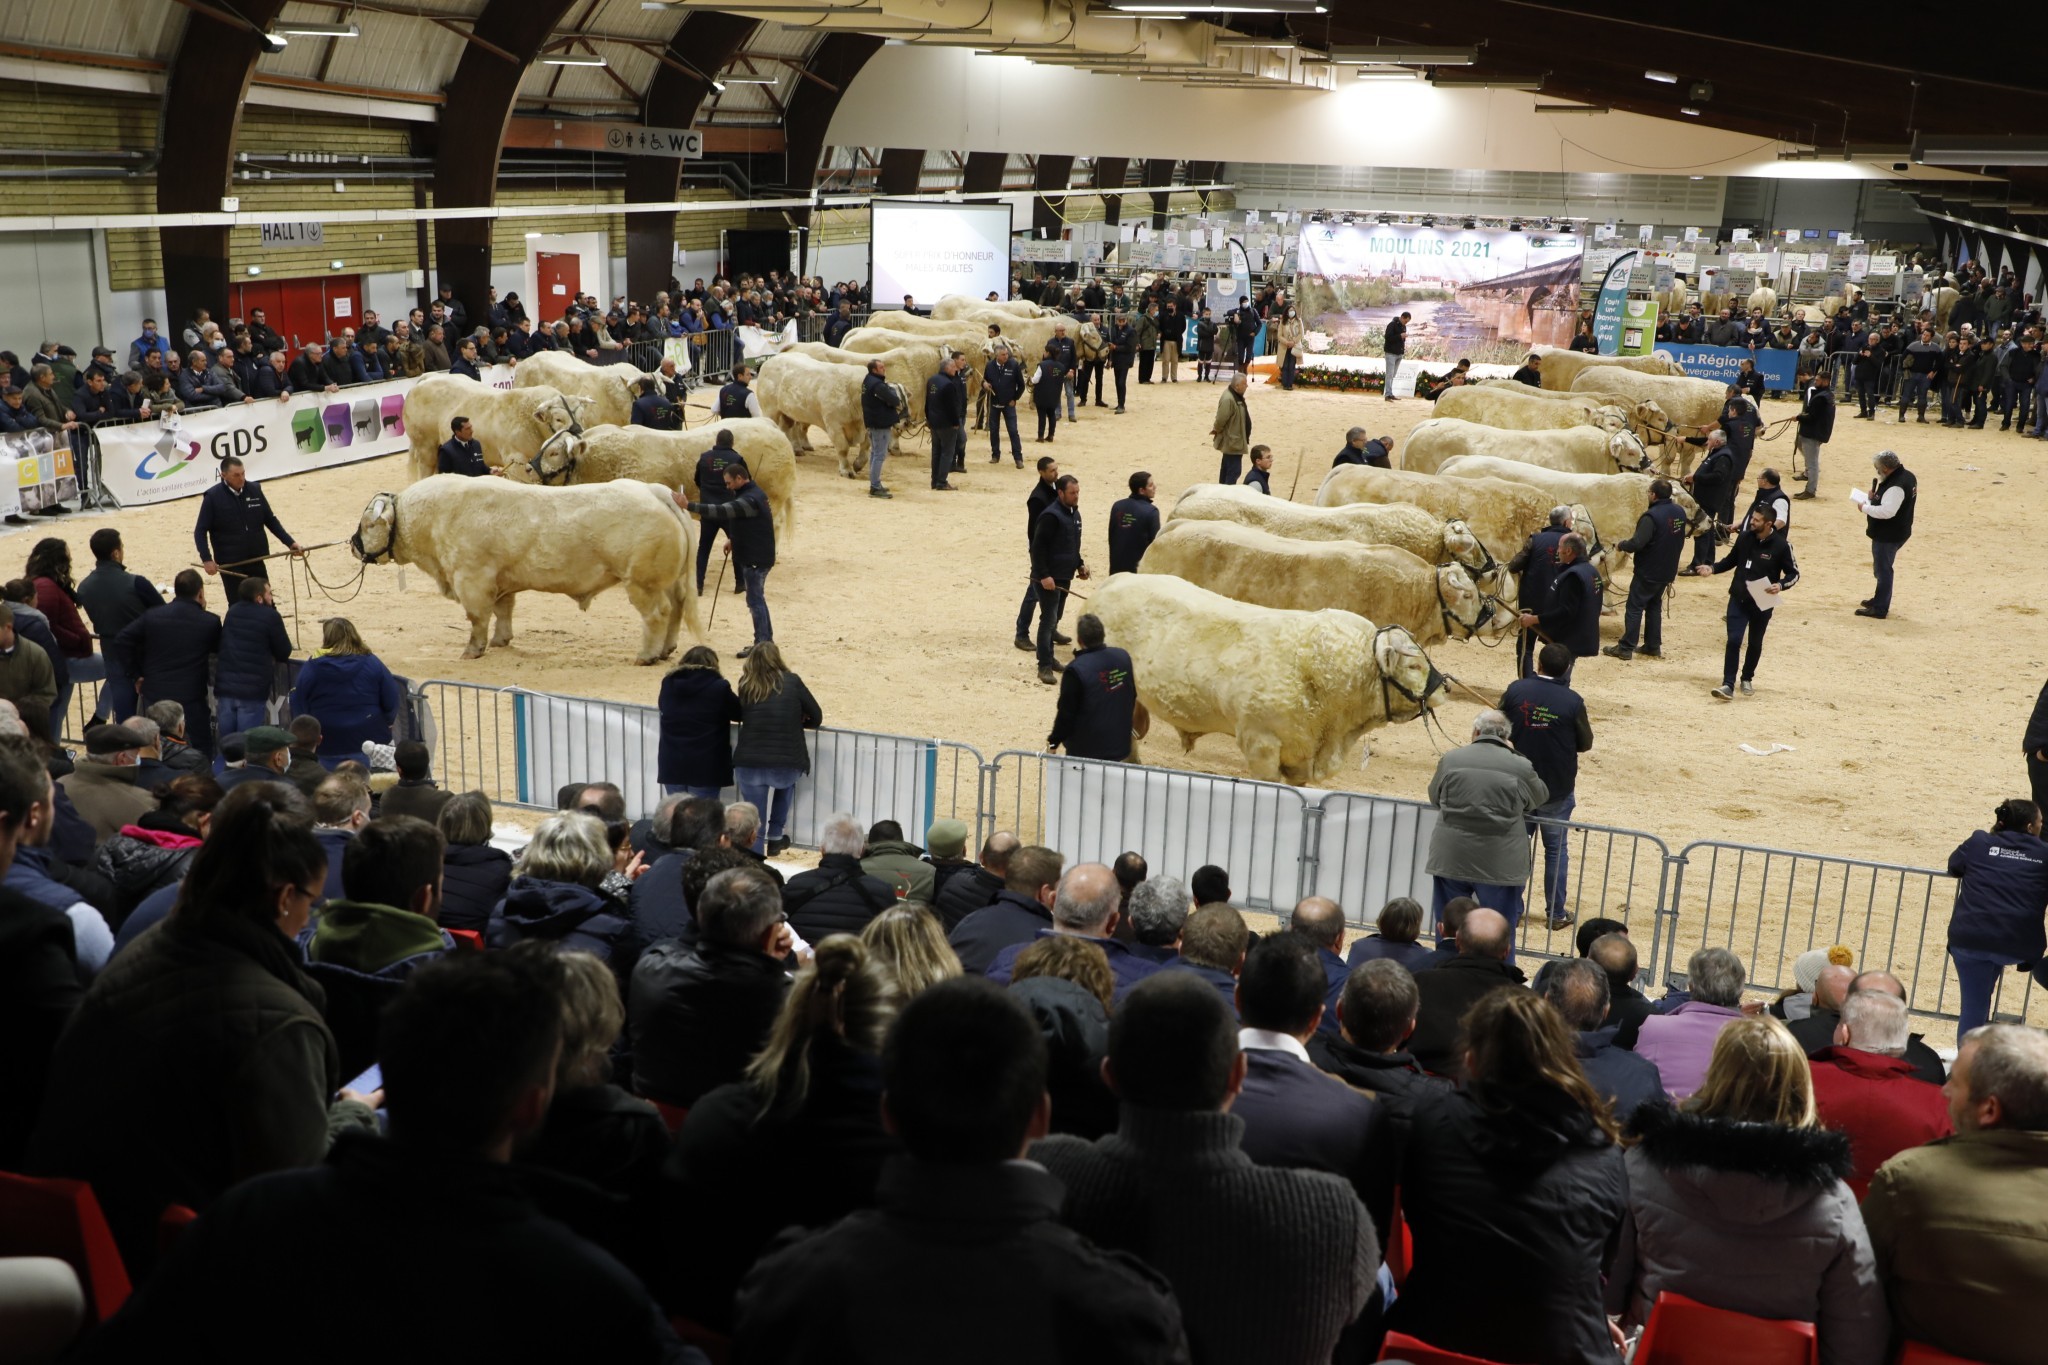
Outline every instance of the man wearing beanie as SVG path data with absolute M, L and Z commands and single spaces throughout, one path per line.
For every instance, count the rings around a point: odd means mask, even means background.
M 243 734 L 244 766 L 238 769 L 231 768 L 221 774 L 219 780 L 224 791 L 251 781 L 284 781 L 283 775 L 290 762 L 291 734 L 284 729 L 266 725 L 251 728 Z
M 934 907 L 947 882 L 954 875 L 972 869 L 976 864 L 964 856 L 969 827 L 962 820 L 942 819 L 932 823 L 927 830 L 927 853 L 924 861 L 933 869 L 932 900 Z
M 86 736 L 86 754 L 58 784 L 93 830 L 96 842 L 104 842 L 155 807 L 154 795 L 135 784 L 144 739 L 127 726 L 107 724 L 92 729 Z

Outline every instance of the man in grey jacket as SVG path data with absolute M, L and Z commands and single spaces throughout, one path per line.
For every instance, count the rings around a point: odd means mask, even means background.
M 1434 878 L 1433 910 L 1440 921 L 1447 901 L 1468 895 L 1507 918 L 1511 933 L 1524 912 L 1524 886 L 1530 871 L 1530 848 L 1524 819 L 1549 799 L 1548 789 L 1528 759 L 1512 749 L 1510 721 L 1499 710 L 1486 710 L 1475 719 L 1471 743 L 1443 755 L 1427 792 L 1439 813 L 1424 869 Z

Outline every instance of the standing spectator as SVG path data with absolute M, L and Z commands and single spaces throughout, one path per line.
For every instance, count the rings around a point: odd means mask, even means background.
M 1552 642 L 1541 647 L 1535 676 L 1517 679 L 1501 694 L 1500 707 L 1511 727 L 1510 741 L 1515 751 L 1527 758 L 1548 792 L 1546 801 L 1529 812 L 1528 832 L 1539 835 L 1544 851 L 1543 899 L 1547 922 L 1553 932 L 1573 922 L 1568 906 L 1569 864 L 1567 824 L 1574 810 L 1578 756 L 1592 748 L 1594 737 L 1584 700 L 1557 678 L 1570 670 L 1571 656 L 1564 646 Z
M 1065 320 L 1055 318 L 1053 325 L 1053 335 L 1046 343 L 1043 354 L 1057 356 L 1062 366 L 1061 384 L 1066 403 L 1066 420 L 1071 423 L 1077 418 L 1076 393 L 1080 375 L 1078 349 L 1073 338 L 1068 336 Z
M 1618 543 L 1616 550 L 1635 556 L 1634 571 L 1626 603 L 1623 634 L 1617 643 L 1604 649 L 1603 654 L 1626 661 L 1639 652 L 1650 658 L 1661 658 L 1663 597 L 1677 576 L 1680 554 L 1685 542 L 1686 516 L 1672 498 L 1672 487 L 1668 479 L 1655 478 L 1649 486 L 1650 503 L 1640 517 L 1631 537 Z M 1642 631 L 1640 652 L 1637 645 L 1639 625 Z
M 1134 360 L 1137 336 L 1128 314 L 1120 311 L 1114 315 L 1105 332 L 1105 347 L 1108 362 L 1113 375 L 1117 398 L 1114 414 L 1119 416 L 1125 412 L 1129 371 Z
M 1160 364 L 1162 381 L 1168 383 L 1178 382 L 1178 371 L 1186 329 L 1186 316 L 1177 300 L 1169 298 L 1156 319 L 1160 345 Z
M 1259 311 L 1247 298 L 1241 297 L 1232 319 L 1234 350 L 1233 359 L 1238 377 L 1248 376 L 1250 363 L 1256 350 L 1259 336 L 1264 324 Z
M 897 389 L 887 381 L 885 361 L 877 359 L 868 362 L 866 376 L 862 381 L 861 400 L 863 420 L 871 449 L 869 468 L 870 497 L 887 498 L 892 496 L 882 483 L 882 473 L 889 451 L 891 432 L 902 416 L 902 404 Z
M 1874 1177 L 1862 1210 L 1890 1310 L 1894 1335 L 1976 1360 L 2018 1362 L 2029 1358 L 2039 1303 L 2048 1290 L 2048 1264 L 2035 1215 L 2048 1197 L 2048 1034 L 2020 1025 L 1988 1025 L 1972 1031 L 1962 1042 L 1946 1092 L 1957 1136 L 1895 1156 Z
M 1306 332 L 1305 326 L 1292 305 L 1285 309 L 1284 315 L 1274 328 L 1274 338 L 1279 358 L 1279 380 L 1283 390 L 1292 390 Z
M 436 824 L 441 808 L 454 796 L 432 780 L 428 745 L 416 739 L 399 740 L 394 747 L 394 762 L 399 780 L 381 794 L 379 806 L 379 818 L 406 816 L 418 819 L 430 825 Z
M 1197 381 L 1206 383 L 1211 382 L 1216 372 L 1220 368 L 1222 343 L 1218 326 L 1208 306 L 1202 306 L 1195 325 Z
M 1109 573 L 1136 572 L 1145 552 L 1159 533 L 1160 516 L 1155 504 L 1156 485 L 1150 472 L 1136 471 L 1128 478 L 1129 496 L 1113 504 L 1108 519 Z
M 1668 1095 L 1682 1101 L 1700 1088 L 1706 1076 L 1716 1037 L 1731 1023 L 1743 1017 L 1742 990 L 1746 975 L 1743 963 L 1726 948 L 1708 947 L 1695 952 L 1688 961 L 1688 1000 L 1668 1012 L 1652 1014 L 1642 1021 L 1634 1050 L 1657 1067 Z
M 741 732 L 733 753 L 734 775 L 741 797 L 763 813 L 765 841 L 754 850 L 771 856 L 788 848 L 789 840 L 784 835 L 795 785 L 810 769 L 810 754 L 802 731 L 822 726 L 822 711 L 801 678 L 786 666 L 778 648 L 771 642 L 757 643 L 749 654 L 736 692 L 741 708 Z
M 729 549 L 745 592 L 753 628 L 754 644 L 737 652 L 741 659 L 773 641 L 773 626 L 765 596 L 765 580 L 775 562 L 775 538 L 773 516 L 765 494 L 753 480 L 744 461 L 734 456 L 723 466 L 725 498 L 717 502 L 688 502 L 679 491 L 673 495 L 678 504 L 701 518 L 706 529 L 700 547 L 708 543 L 712 523 L 719 523 L 726 531 Z M 703 553 L 700 548 L 699 578 L 701 587 Z
M 93 637 L 79 613 L 77 592 L 73 580 L 70 549 L 64 540 L 52 537 L 39 541 L 28 556 L 24 573 L 34 588 L 34 607 L 48 619 L 51 631 L 64 658 L 67 683 L 61 689 L 52 714 L 60 718 L 67 712 L 71 689 L 77 682 L 102 680 L 107 676 L 103 658 L 93 650 Z M 95 707 L 95 715 L 101 714 L 104 708 Z
M 1431 950 L 1418 942 L 1423 922 L 1423 908 L 1419 902 L 1405 896 L 1391 899 L 1382 908 L 1375 922 L 1376 934 L 1355 940 L 1347 958 L 1347 966 L 1354 968 L 1368 961 L 1391 960 L 1411 970 L 1420 970 L 1424 960 L 1431 956 Z
M 159 611 L 146 612 L 130 623 L 111 646 L 115 665 L 137 684 L 139 704 L 147 710 L 159 701 L 177 702 L 183 709 L 183 728 L 165 725 L 163 718 L 152 714 L 166 735 L 183 740 L 205 757 L 214 752 L 207 695 L 212 666 L 222 633 L 221 621 L 205 608 L 204 578 L 198 570 L 185 569 L 173 579 L 173 601 Z M 166 748 L 165 763 L 178 767 L 173 750 Z
M 1898 1153 L 1948 1136 L 1954 1131 L 1941 1089 L 1918 1077 L 1903 1055 L 1910 1035 L 1906 1002 L 1878 989 L 1852 993 L 1844 1003 L 1834 1045 L 1811 1058 L 1812 1088 L 1821 1123 L 1850 1138 L 1854 1168 L 1847 1181 L 1858 1200 L 1865 1196 L 1876 1170 Z
M 334 616 L 323 623 L 323 652 L 302 666 L 291 697 L 294 713 L 315 715 L 322 723 L 321 754 L 331 757 L 361 756 L 363 743 L 390 744 L 392 739 L 392 726 L 403 699 L 402 688 L 386 666 L 371 653 L 349 620 Z
M 1797 425 L 1796 452 L 1805 458 L 1806 470 L 1802 473 L 1795 472 L 1795 479 L 1806 482 L 1807 487 L 1793 496 L 1795 500 L 1813 499 L 1818 493 L 1821 449 L 1831 438 L 1836 410 L 1832 391 L 1830 370 L 1823 368 L 1814 374 L 1804 394 Z
M 1065 1223 L 1100 1244 L 1129 1251 L 1166 1275 L 1183 1305 L 1192 1350 L 1202 1359 L 1327 1363 L 1339 1338 L 1372 1296 L 1380 1250 L 1367 1212 L 1343 1180 L 1315 1170 L 1278 1170 L 1256 1164 L 1241 1148 L 1246 1122 L 1229 1111 L 1246 1080 L 1247 1055 L 1239 1049 L 1233 1015 L 1215 992 L 1177 972 L 1140 984 L 1110 1024 L 1105 1076 L 1121 1105 L 1117 1136 L 1093 1142 L 1057 1135 L 1032 1146 L 1031 1155 L 1066 1186 Z
M 759 1055 L 748 1064 L 744 1076 L 710 1091 L 694 1103 L 662 1170 L 663 1207 L 678 1310 L 713 1331 L 730 1331 L 736 1293 L 748 1270 L 785 1228 L 817 1229 L 874 1204 L 882 1169 L 902 1146 L 882 1124 L 880 1055 L 885 1033 L 900 1004 L 917 992 L 902 989 L 872 945 L 843 934 L 818 944 L 815 958 L 796 975 Z M 733 1178 L 738 1171 L 763 1164 L 805 1173 L 804 1180 L 759 1184 Z M 704 1226 L 719 1227 L 718 1237 L 701 1236 Z
M 1512 724 L 1500 711 L 1488 709 L 1475 717 L 1471 742 L 1442 756 L 1429 786 L 1428 797 L 1440 814 L 1432 836 L 1425 870 L 1434 878 L 1433 905 L 1440 916 L 1447 900 L 1468 895 L 1505 916 L 1511 936 L 1523 913 L 1524 886 L 1530 869 L 1527 817 L 1550 801 L 1549 790 L 1529 759 L 1511 747 Z M 1564 926 L 1552 919 L 1552 931 Z
M 1633 1114 L 1646 1103 L 1663 1101 L 1664 1087 L 1655 1065 L 1615 1043 L 1621 1024 L 1609 1022 L 1610 994 L 1607 975 L 1597 963 L 1584 958 L 1548 963 L 1538 982 L 1539 992 L 1574 1030 L 1576 1055 L 1588 1081 L 1608 1103 L 1617 1122 L 1626 1125 Z
M 784 916 L 793 932 L 813 946 L 833 934 L 858 935 L 874 917 L 897 903 L 896 890 L 889 880 L 864 870 L 861 860 L 867 846 L 859 824 L 849 815 L 840 812 L 827 818 L 820 830 L 821 859 L 818 867 L 793 875 L 782 888 Z
M 1567 532 L 1557 541 L 1556 560 L 1558 567 L 1552 576 L 1548 594 L 1541 606 L 1523 610 L 1519 621 L 1525 632 L 1534 629 L 1542 641 L 1562 644 L 1570 650 L 1574 660 L 1593 656 L 1599 649 L 1599 620 L 1602 608 L 1602 589 L 1599 577 L 1589 559 L 1586 541 L 1578 532 Z M 1569 686 L 1571 669 L 1557 679 Z
M 660 736 L 656 758 L 657 780 L 666 792 L 714 799 L 733 782 L 731 725 L 741 717 L 741 705 L 731 685 L 722 675 L 718 655 L 707 646 L 694 646 L 684 653 L 676 668 L 664 677 L 659 694 Z
M 224 583 L 231 593 L 243 577 L 268 578 L 266 558 L 271 552 L 266 530 L 285 542 L 290 553 L 299 557 L 305 552 L 280 523 L 257 484 L 248 480 L 243 461 L 231 455 L 221 461 L 220 482 L 208 488 L 202 496 L 193 539 L 207 575 L 224 575 Z
M 1517 677 L 1533 675 L 1540 645 L 1545 642 L 1533 627 L 1532 616 L 1539 616 L 1549 604 L 1552 585 L 1564 567 L 1560 547 L 1563 539 L 1570 531 L 1573 517 L 1569 506 L 1552 507 L 1545 528 L 1532 533 L 1506 567 L 1516 576 L 1522 628 L 1517 639 Z M 1364 438 L 1364 428 L 1352 428 L 1352 436 L 1361 442 Z
M 1608 1247 L 1627 1210 L 1628 1186 L 1618 1136 L 1604 1104 L 1578 1067 L 1569 1028 L 1553 1008 L 1529 991 L 1499 990 L 1482 997 L 1464 1021 L 1461 1049 L 1468 1083 L 1434 1104 L 1419 1106 L 1402 1176 L 1402 1204 L 1414 1240 L 1414 1265 L 1387 1324 L 1443 1349 L 1497 1359 L 1603 1361 L 1616 1354 L 1602 1302 L 1602 1270 Z M 1471 1289 L 1484 1284 L 1487 1311 L 1475 1312 Z
M 219 734 L 238 734 L 269 722 L 269 705 L 279 667 L 290 660 L 293 646 L 275 605 L 267 578 L 243 578 L 221 628 L 214 689 Z
M 949 476 L 957 468 L 964 469 L 964 426 L 966 419 L 966 386 L 958 377 L 959 357 L 949 353 L 927 386 L 925 408 L 931 446 L 931 488 L 936 491 L 953 491 Z
M 1022 366 L 1006 344 L 998 341 L 984 369 L 983 382 L 988 407 L 987 424 L 991 441 L 991 463 L 1000 463 L 1003 426 L 1007 425 L 1014 463 L 1021 469 L 1023 462 L 1015 408 L 1027 385 Z M 1040 439 L 1050 439 L 1050 433 L 1042 413 L 1040 419 Z
M 1047 1050 L 1035 1022 L 1019 1004 L 986 982 L 966 978 L 941 982 L 907 1003 L 889 1033 L 883 1052 L 884 1122 L 908 1151 L 886 1166 L 877 1190 L 880 1207 L 771 1251 L 749 1274 L 739 1293 L 734 1355 L 797 1365 L 845 1358 L 849 1322 L 857 1322 L 855 1350 L 914 1365 L 957 1358 L 961 1344 L 1000 1321 L 1003 1358 L 1048 1362 L 1111 1359 L 1136 1365 L 1187 1359 L 1187 1342 L 1169 1283 L 1131 1256 L 1103 1251 L 1058 1221 L 1064 1190 L 1051 1174 L 1023 1157 L 1049 1126 Z
M 1036 417 L 1035 443 L 1051 443 L 1055 441 L 1065 377 L 1064 363 L 1057 352 L 1048 346 L 1031 378 L 1031 391 Z M 1014 400 L 1000 408 L 1014 421 Z M 992 445 L 997 442 L 999 434 L 991 421 Z M 992 456 L 992 462 L 999 462 L 999 453 Z M 1021 467 L 1021 453 L 1017 452 L 1017 464 Z M 992 371 L 998 362 L 990 361 Z
M 1064 750 L 1070 756 L 1124 762 L 1136 748 L 1134 722 L 1137 703 L 1134 666 L 1128 651 L 1106 645 L 1103 624 L 1093 613 L 1083 613 L 1076 625 L 1079 648 L 1059 678 L 1058 710 L 1046 743 L 1049 751 Z
M 1702 577 L 1741 567 L 1731 584 L 1726 618 L 1728 639 L 1724 656 L 1723 683 L 1710 694 L 1723 702 L 1734 699 L 1738 661 L 1741 665 L 1740 684 L 1743 695 L 1751 695 L 1764 638 L 1775 607 L 1759 606 L 1749 585 L 1758 579 L 1765 580 L 1764 595 L 1773 600 L 1800 580 L 1797 563 L 1784 531 L 1772 523 L 1772 512 L 1761 502 L 1750 510 L 1748 526 L 1737 536 L 1727 555 L 1717 562 L 1695 566 L 1694 572 Z
M 1405 311 L 1388 322 L 1383 335 L 1384 373 L 1383 396 L 1386 401 L 1395 401 L 1394 381 L 1405 355 L 1407 325 L 1411 319 L 1411 314 Z
M 1607 1305 L 1630 1328 L 1644 1325 L 1659 1295 L 1673 1292 L 1737 1314 L 1815 1323 L 1824 1365 L 1854 1365 L 1886 1359 L 1884 1304 L 1869 1241 L 1846 1176 L 1851 1165 L 1846 1138 L 1823 1127 L 1799 1049 L 1777 1021 L 1762 1017 L 1733 1024 L 1716 1039 L 1711 1064 L 1698 1094 L 1675 1110 L 1660 1100 L 1638 1110 L 1628 1130 L 1639 1141 L 1627 1154 L 1628 1212 L 1608 1276 Z
M 1858 500 L 1859 509 L 1866 515 L 1865 534 L 1870 538 L 1876 587 L 1873 597 L 1861 603 L 1855 614 L 1882 620 L 1888 615 L 1893 589 L 1894 566 L 1897 555 L 1912 534 L 1917 498 L 1917 477 L 1904 468 L 1897 454 L 1883 450 L 1872 458 L 1877 475 L 1869 495 Z
M 436 822 L 445 840 L 443 859 L 443 889 L 439 922 L 446 928 L 480 932 L 487 926 L 492 911 L 504 897 L 514 872 L 510 853 L 491 845 L 492 808 L 489 799 L 481 790 L 453 795 L 443 806 Z
M 1135 354 L 1139 372 L 1138 384 L 1145 385 L 1153 383 L 1152 374 L 1160 339 L 1160 318 L 1157 303 L 1150 303 L 1132 322 L 1135 340 Z
M 1038 594 L 1039 615 L 1036 652 L 1040 682 L 1058 684 L 1061 668 L 1052 651 L 1061 639 L 1057 631 L 1072 579 L 1090 577 L 1082 553 L 1082 520 L 1078 508 L 1081 487 L 1075 475 L 1059 475 L 1053 482 L 1054 497 L 1038 514 L 1031 533 L 1031 575 Z
M 1421 1065 L 1438 1075 L 1457 1076 L 1463 1064 L 1460 1025 L 1475 1002 L 1494 992 L 1520 987 L 1527 977 L 1512 961 L 1512 930 L 1504 916 L 1483 906 L 1473 906 L 1465 911 L 1455 932 L 1456 955 L 1439 966 L 1427 966 L 1415 973 L 1420 1003 L 1418 1021 L 1409 1047 Z
M 2014 799 L 1999 804 L 1990 832 L 1976 831 L 1951 853 L 1947 870 L 1959 883 L 1947 936 L 1949 955 L 1954 963 L 1960 992 L 1958 1041 L 1989 1021 L 1991 1002 L 2002 969 L 2019 964 L 2039 964 L 2048 952 L 2048 936 L 2044 936 L 2044 917 L 2048 917 L 2048 844 L 2041 839 L 2043 823 L 2040 809 L 2034 802 Z
M 2022 744 L 2031 793 L 2037 810 L 2048 810 L 2048 684 L 2044 684 L 2026 726 Z
M 130 572 L 125 566 L 125 551 L 119 531 L 107 526 L 94 532 L 89 543 L 96 562 L 93 571 L 78 585 L 77 600 L 91 620 L 94 632 L 100 639 L 103 654 L 124 629 L 147 610 L 164 604 L 162 597 L 146 577 Z M 136 709 L 135 682 L 115 667 L 111 656 L 107 656 L 107 676 L 102 688 L 102 701 L 95 714 L 122 721 L 134 715 Z
M 1232 378 L 1225 394 L 1220 397 L 1211 432 L 1212 444 L 1222 455 L 1217 482 L 1229 485 L 1237 484 L 1241 480 L 1243 457 L 1249 448 L 1252 420 L 1245 397 L 1248 380 L 1242 372 Z

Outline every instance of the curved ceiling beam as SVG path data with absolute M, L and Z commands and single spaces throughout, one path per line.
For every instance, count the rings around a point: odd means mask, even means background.
M 705 100 L 711 95 L 713 78 L 753 36 L 761 21 L 719 11 L 697 11 L 686 14 L 663 50 L 643 104 L 644 124 L 654 127 L 685 128 L 693 125 Z M 631 299 L 650 302 L 672 274 L 676 216 L 672 211 L 625 215 L 627 291 Z M 629 203 L 662 203 L 676 199 L 684 162 L 678 158 L 630 156 L 625 166 L 625 200 Z
M 572 6 L 575 0 L 489 0 L 470 31 L 478 41 L 467 43 L 446 91 L 447 100 L 439 127 L 433 182 L 435 207 L 486 207 L 493 204 L 504 137 L 524 72 Z M 437 219 L 434 225 L 436 285 L 450 285 L 473 319 L 483 320 L 490 281 L 494 219 Z M 535 300 L 535 321 L 541 318 L 540 300 Z M 601 292 L 603 281 L 584 284 Z
M 1128 178 L 1129 158 L 1113 157 L 1098 157 L 1093 164 L 1093 186 L 1102 195 L 1106 224 L 1117 225 L 1121 221 L 1123 201 L 1121 190 Z
M 1171 184 L 1177 162 L 1169 159 L 1149 159 L 1143 162 L 1142 173 L 1143 184 L 1157 186 Z M 1150 194 L 1152 208 L 1151 225 L 1155 230 L 1163 230 L 1170 205 L 1170 193 L 1163 191 L 1155 191 Z
M 217 7 L 191 10 L 167 73 L 160 129 L 161 160 L 156 178 L 156 207 L 162 213 L 217 212 L 229 192 L 240 115 L 257 60 L 267 50 L 261 37 L 282 9 L 283 0 L 225 0 Z M 228 227 L 160 227 L 159 237 L 165 292 L 164 333 L 174 336 L 196 309 L 204 307 L 224 318 L 229 310 Z
M 1001 152 L 970 152 L 966 158 L 963 174 L 963 192 L 970 195 L 999 193 L 1002 189 L 1009 154 Z
M 856 32 L 833 32 L 824 38 L 806 61 L 788 99 L 784 117 L 785 141 L 784 190 L 807 195 L 814 188 L 826 143 L 829 126 L 845 89 L 885 41 L 880 37 Z
M 1057 192 L 1053 197 L 1064 198 L 1070 186 L 1075 156 L 1042 154 L 1037 159 L 1034 171 L 1034 188 L 1042 192 L 1032 200 L 1032 229 L 1045 231 L 1048 236 L 1057 235 L 1064 222 L 1045 192 Z
M 877 188 L 880 194 L 888 196 L 915 195 L 919 190 L 926 153 L 923 148 L 884 148 L 881 152 L 878 165 Z

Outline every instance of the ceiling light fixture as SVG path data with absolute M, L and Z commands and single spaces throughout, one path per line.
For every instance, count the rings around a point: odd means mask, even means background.
M 1921 164 L 1936 165 L 2037 166 L 2048 165 L 2048 136 L 1949 135 L 1916 137 L 1912 146 L 1912 160 Z
M 1678 109 L 1681 115 L 1692 117 L 1698 117 L 1701 111 L 1695 107 L 1685 106 Z
M 1656 70 L 1646 70 L 1644 74 L 1645 79 L 1655 82 L 1674 85 L 1678 83 L 1679 77 L 1672 73 Z
M 1360 69 L 1356 72 L 1355 79 L 1362 81 L 1379 82 L 1399 82 L 1412 83 L 1420 80 L 1421 73 L 1408 71 Z
M 1220 37 L 1212 40 L 1212 47 L 1220 49 L 1286 50 L 1296 47 L 1295 41 L 1289 39 L 1267 39 L 1248 37 Z
M 1533 91 L 1541 91 L 1545 79 L 1541 76 L 1527 78 L 1464 76 L 1447 76 L 1438 74 L 1431 77 L 1431 83 L 1439 88 L 1459 89 L 1464 88 L 1476 88 Z
M 1556 114 L 1579 115 L 1604 114 L 1611 111 L 1610 106 L 1565 105 L 1549 104 L 1534 104 L 1533 111 L 1539 114 Z
M 1328 60 L 1337 64 L 1379 65 L 1469 66 L 1475 64 L 1478 57 L 1477 48 L 1469 48 L 1374 45 L 1336 45 L 1329 49 Z
M 273 28 L 272 32 L 294 36 L 342 38 L 355 38 L 360 36 L 359 26 L 354 23 L 329 23 L 290 21 L 279 21 Z
M 605 67 L 609 64 L 603 56 L 548 56 L 541 59 L 542 64 L 553 66 L 576 67 Z
M 1252 14 L 1316 15 L 1327 13 L 1327 6 L 1318 0 L 1249 0 L 1245 3 L 1162 3 L 1157 0 L 1106 0 L 1106 9 L 1113 12 L 1170 15 L 1247 13 Z
M 736 84 L 741 85 L 766 85 L 771 86 L 777 83 L 775 77 L 751 76 L 729 76 L 722 77 L 720 86 Z

